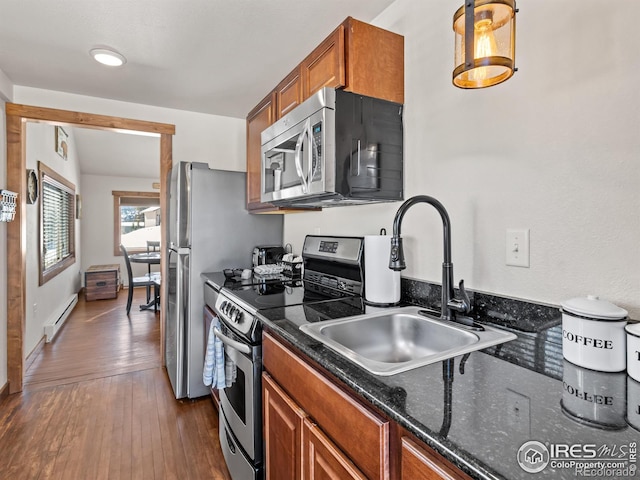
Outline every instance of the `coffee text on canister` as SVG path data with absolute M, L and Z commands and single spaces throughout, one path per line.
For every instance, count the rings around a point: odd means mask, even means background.
M 613 349 L 612 340 L 607 340 L 599 339 L 577 335 L 569 331 L 563 330 L 563 337 L 568 340 L 572 342 L 586 346 L 590 346 L 596 348 L 609 349 Z

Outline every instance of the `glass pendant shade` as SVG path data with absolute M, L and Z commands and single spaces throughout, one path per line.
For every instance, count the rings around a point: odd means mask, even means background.
M 515 0 L 477 0 L 474 7 L 469 6 L 474 4 L 468 0 L 468 5 L 464 5 L 457 10 L 453 18 L 453 28 L 455 35 L 455 68 L 453 72 L 453 82 L 455 86 L 467 89 L 493 86 L 510 78 L 515 70 Z M 466 25 L 473 25 L 473 35 L 467 33 Z M 466 15 L 472 15 L 472 22 L 468 19 Z

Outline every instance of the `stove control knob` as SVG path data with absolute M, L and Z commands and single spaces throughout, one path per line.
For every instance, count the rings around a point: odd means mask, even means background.
M 238 310 L 235 312 L 234 321 L 235 323 L 239 324 L 241 321 L 243 317 L 243 315 L 242 311 Z
M 230 319 L 233 319 L 233 316 L 236 310 L 237 309 L 233 306 L 231 306 L 228 311 L 227 314 L 229 315 Z
M 220 311 L 224 312 L 228 304 L 228 303 L 225 299 L 220 305 Z

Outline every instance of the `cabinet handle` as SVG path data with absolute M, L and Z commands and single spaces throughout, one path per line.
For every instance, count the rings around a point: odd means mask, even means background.
M 100 281 L 96 283 L 96 286 L 101 287 L 103 287 L 107 285 L 107 282 L 105 281 Z

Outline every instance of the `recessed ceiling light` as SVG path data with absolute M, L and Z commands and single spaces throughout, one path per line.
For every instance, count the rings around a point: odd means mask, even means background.
M 95 48 L 90 51 L 91 56 L 98 62 L 105 65 L 110 66 L 120 66 L 126 63 L 126 58 L 119 53 L 113 50 L 105 48 Z

